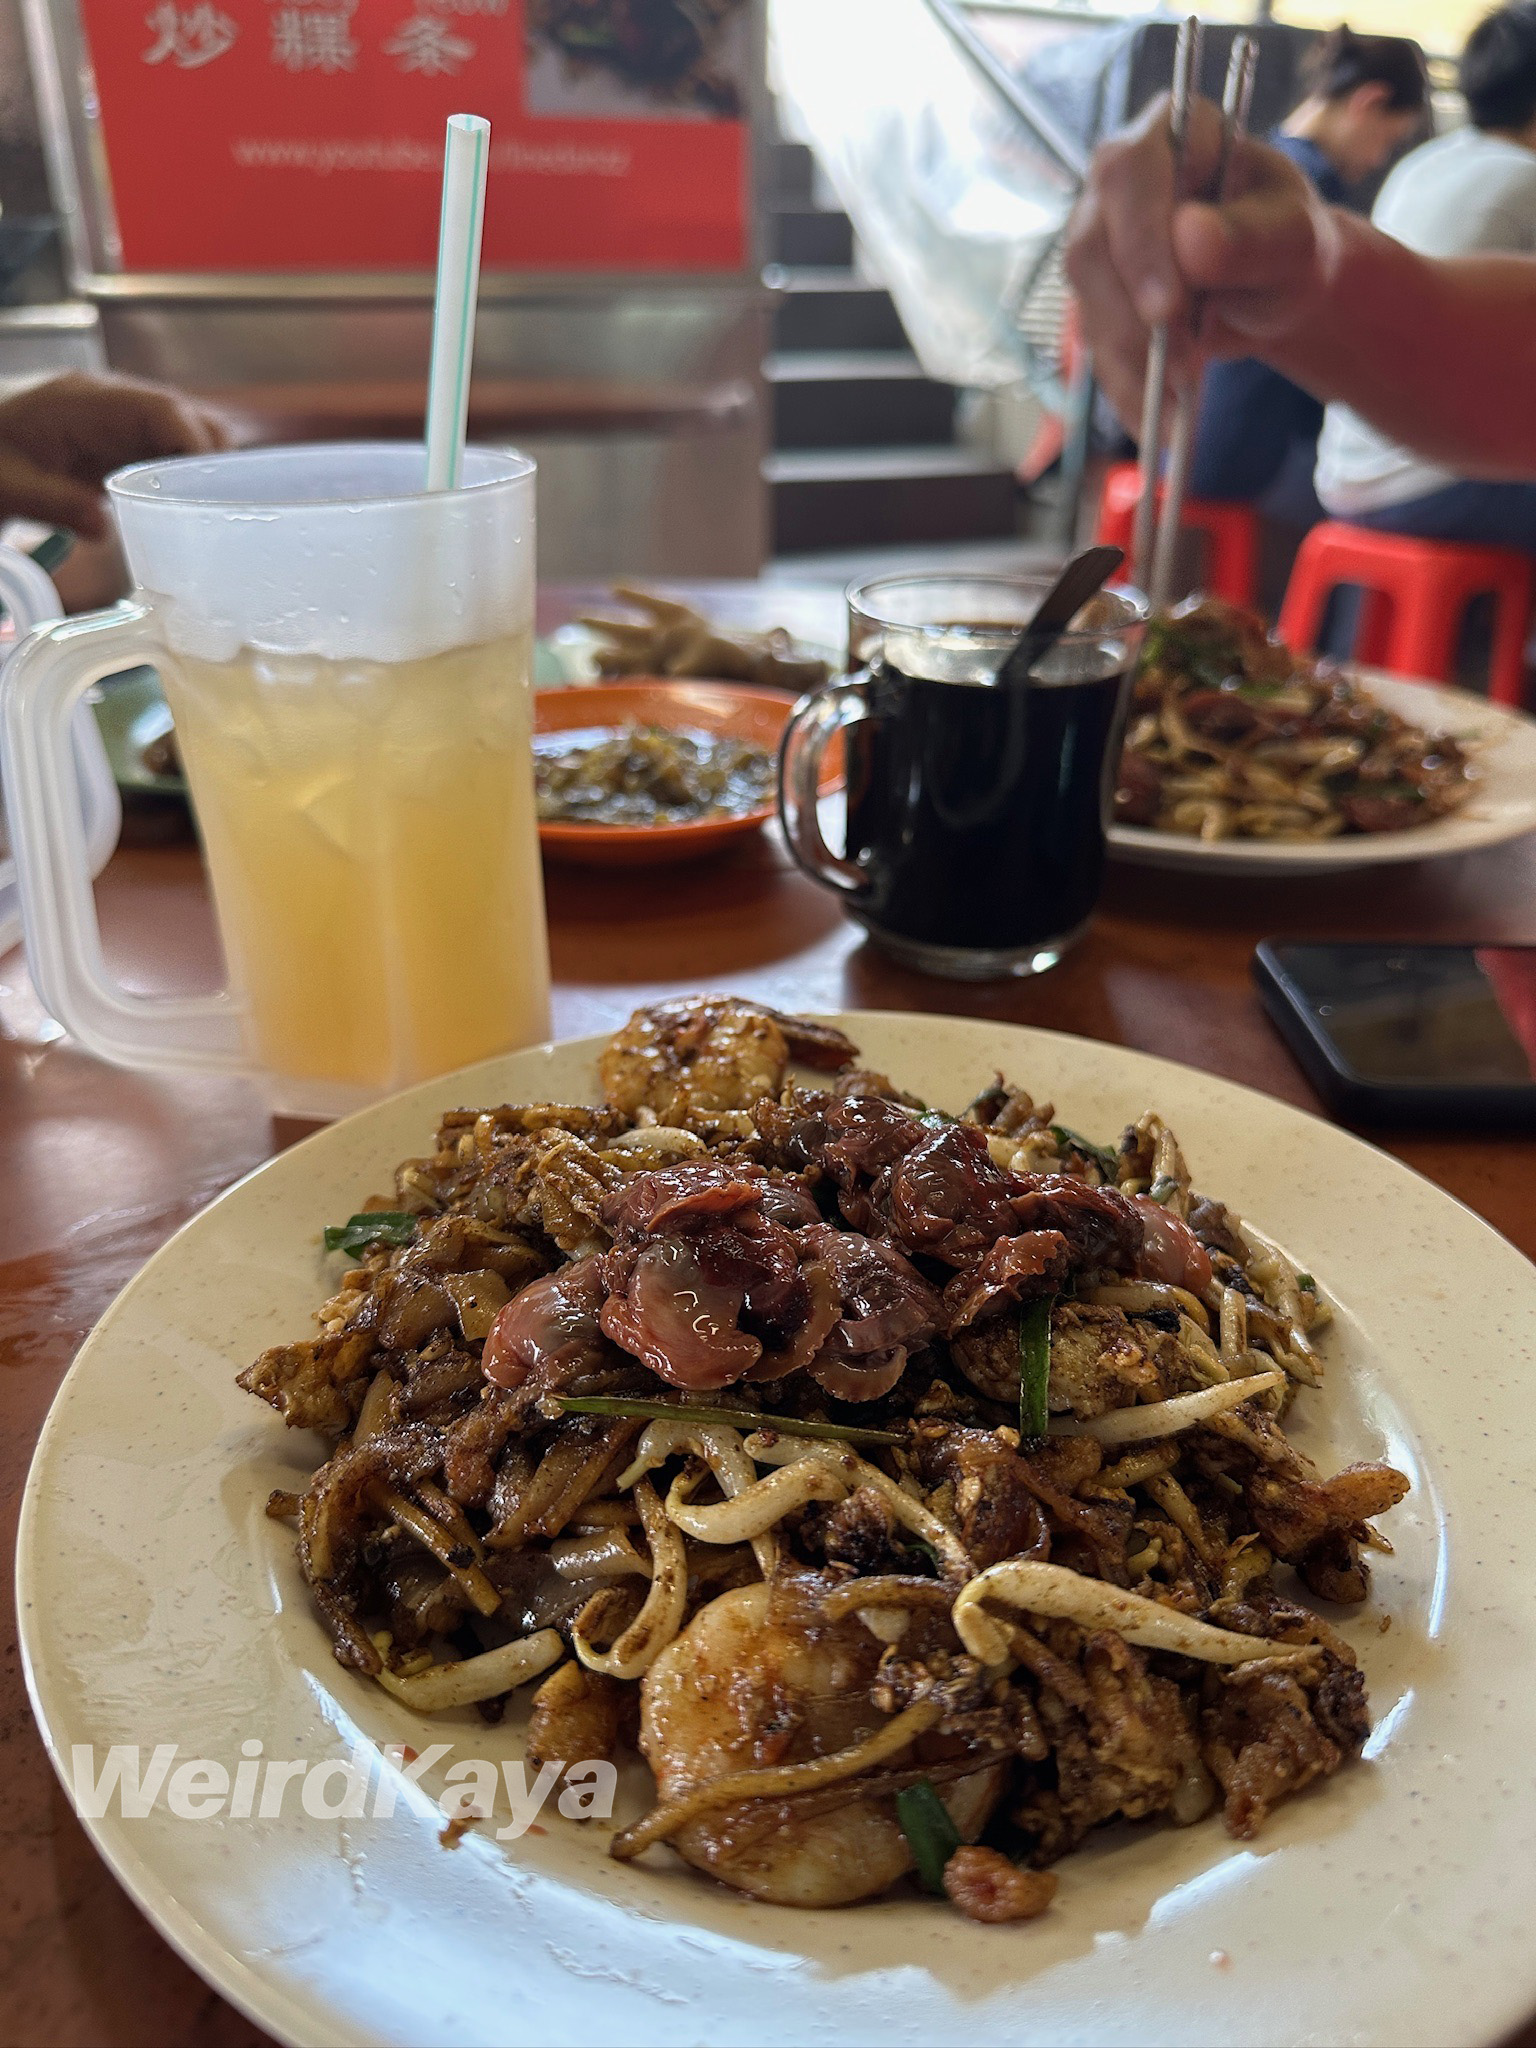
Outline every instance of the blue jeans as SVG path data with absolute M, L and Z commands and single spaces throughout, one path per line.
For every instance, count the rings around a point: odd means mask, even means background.
M 1261 512 L 1285 524 L 1306 527 L 1324 516 L 1312 491 L 1311 472 L 1324 409 L 1317 400 L 1255 359 L 1240 359 L 1210 364 L 1205 377 L 1189 478 L 1190 494 L 1197 498 L 1257 504 Z
M 1373 512 L 1344 515 L 1351 524 L 1405 535 L 1472 544 L 1503 546 L 1536 555 L 1536 483 L 1460 481 L 1416 499 L 1385 507 Z

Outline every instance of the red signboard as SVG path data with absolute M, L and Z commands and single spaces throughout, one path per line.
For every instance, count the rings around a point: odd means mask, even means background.
M 435 258 L 444 121 L 451 112 L 483 113 L 493 124 L 483 255 L 487 268 L 546 271 L 737 272 L 747 262 L 745 101 L 751 49 L 751 0 L 709 0 L 685 8 L 643 0 L 174 0 L 79 0 L 94 71 L 124 268 L 141 272 L 380 270 L 427 268 Z

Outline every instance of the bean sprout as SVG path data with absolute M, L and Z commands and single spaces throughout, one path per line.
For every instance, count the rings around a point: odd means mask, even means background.
M 1169 1472 L 1150 1476 L 1143 1484 L 1145 1492 L 1164 1512 L 1185 1538 L 1202 1563 L 1214 1562 L 1211 1542 L 1197 1509 L 1177 1481 Z
M 994 1565 L 971 1580 L 956 1599 L 952 1612 L 955 1628 L 966 1648 L 988 1666 L 1002 1667 L 1009 1662 L 1008 1629 L 984 1610 L 983 1601 L 996 1600 L 1028 1613 L 1075 1622 L 1086 1629 L 1111 1629 L 1139 1647 L 1175 1652 L 1209 1663 L 1232 1665 L 1262 1659 L 1293 1661 L 1298 1651 L 1278 1649 L 1273 1641 L 1220 1629 L 1158 1602 L 1055 1565 L 1016 1559 Z
M 942 1561 L 946 1575 L 964 1580 L 972 1570 L 971 1560 L 956 1535 L 930 1509 L 876 1467 L 854 1454 L 831 1444 L 783 1437 L 770 1442 L 767 1431 L 748 1437 L 744 1449 L 756 1461 L 785 1467 L 811 1458 L 846 1476 L 850 1492 L 864 1485 L 879 1493 L 901 1525 L 931 1545 Z
M 893 1574 L 859 1578 L 834 1587 L 821 1595 L 820 1606 L 829 1619 L 839 1619 L 872 1603 L 886 1610 L 902 1607 L 949 1607 L 954 1595 L 938 1580 Z
M 374 1674 L 377 1683 L 407 1706 L 421 1712 L 431 1713 L 472 1704 L 510 1692 L 551 1667 L 564 1653 L 564 1645 L 557 1630 L 545 1629 L 489 1651 L 450 1663 L 435 1665 L 405 1676 L 389 1670 L 387 1664 Z M 387 1647 L 388 1638 L 375 1638 L 375 1648 Z
M 1120 1308 L 1131 1314 L 1162 1308 L 1172 1308 L 1188 1317 L 1206 1334 L 1209 1330 L 1209 1316 L 1206 1306 L 1197 1296 L 1185 1289 L 1168 1283 L 1144 1281 L 1117 1281 L 1082 1287 L 1077 1298 L 1086 1304 Z
M 1104 1444 L 1123 1444 L 1165 1437 L 1195 1426 L 1285 1383 L 1286 1375 L 1276 1369 L 1216 1384 L 1164 1401 L 1114 1409 L 1079 1422 L 1053 1422 L 1052 1435 L 1087 1435 Z
M 449 1572 L 478 1611 L 487 1617 L 498 1612 L 502 1598 L 477 1564 L 463 1564 L 457 1553 L 461 1547 L 455 1537 L 432 1515 L 396 1490 L 380 1486 L 373 1490 L 379 1505 L 401 1527 L 414 1536 Z
M 615 1482 L 616 1491 L 627 1492 L 639 1477 L 687 1450 L 703 1459 L 728 1499 L 739 1495 L 758 1481 L 754 1465 L 737 1430 L 723 1425 L 657 1419 L 648 1424 L 640 1438 L 633 1461 Z M 777 1564 L 779 1552 L 777 1539 L 767 1531 L 752 1539 L 754 1552 L 763 1577 L 770 1577 Z
M 619 1860 L 632 1860 L 657 1842 L 667 1839 L 700 1814 L 753 1799 L 779 1799 L 864 1773 L 904 1750 L 942 1717 L 942 1706 L 935 1701 L 921 1701 L 905 1709 L 877 1732 L 854 1745 L 804 1763 L 730 1772 L 670 1803 L 660 1805 L 614 1839 L 609 1852 Z
M 1248 1350 L 1246 1301 L 1238 1290 L 1225 1285 L 1221 1290 L 1220 1321 L 1220 1347 L 1224 1363 L 1233 1368 Z
M 853 1489 L 842 1474 L 827 1468 L 814 1459 L 803 1459 L 755 1482 L 739 1494 L 720 1503 L 695 1507 L 684 1502 L 678 1481 L 674 1483 L 665 1503 L 668 1516 L 687 1533 L 711 1544 L 731 1544 L 759 1537 L 790 1513 L 811 1502 L 841 1501 Z

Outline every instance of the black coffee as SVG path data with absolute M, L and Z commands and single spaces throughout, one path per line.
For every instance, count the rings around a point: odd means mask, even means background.
M 1008 685 L 987 681 L 939 681 L 910 676 L 886 660 L 874 663 L 869 682 L 871 717 L 847 728 L 847 855 L 868 878 L 858 913 L 874 927 L 925 945 L 1002 952 L 1070 936 L 1088 918 L 1099 895 L 1127 690 L 1125 670 Z

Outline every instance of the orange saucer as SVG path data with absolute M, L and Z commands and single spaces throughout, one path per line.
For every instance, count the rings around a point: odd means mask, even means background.
M 786 695 L 723 682 L 633 678 L 618 682 L 540 691 L 535 694 L 535 733 L 540 734 L 617 728 L 632 723 L 676 730 L 687 729 L 750 741 L 775 754 L 794 701 Z M 552 858 L 597 865 L 645 865 L 696 858 L 758 829 L 776 814 L 772 798 L 751 811 L 728 817 L 649 826 L 609 825 L 569 821 L 539 822 L 541 848 Z

